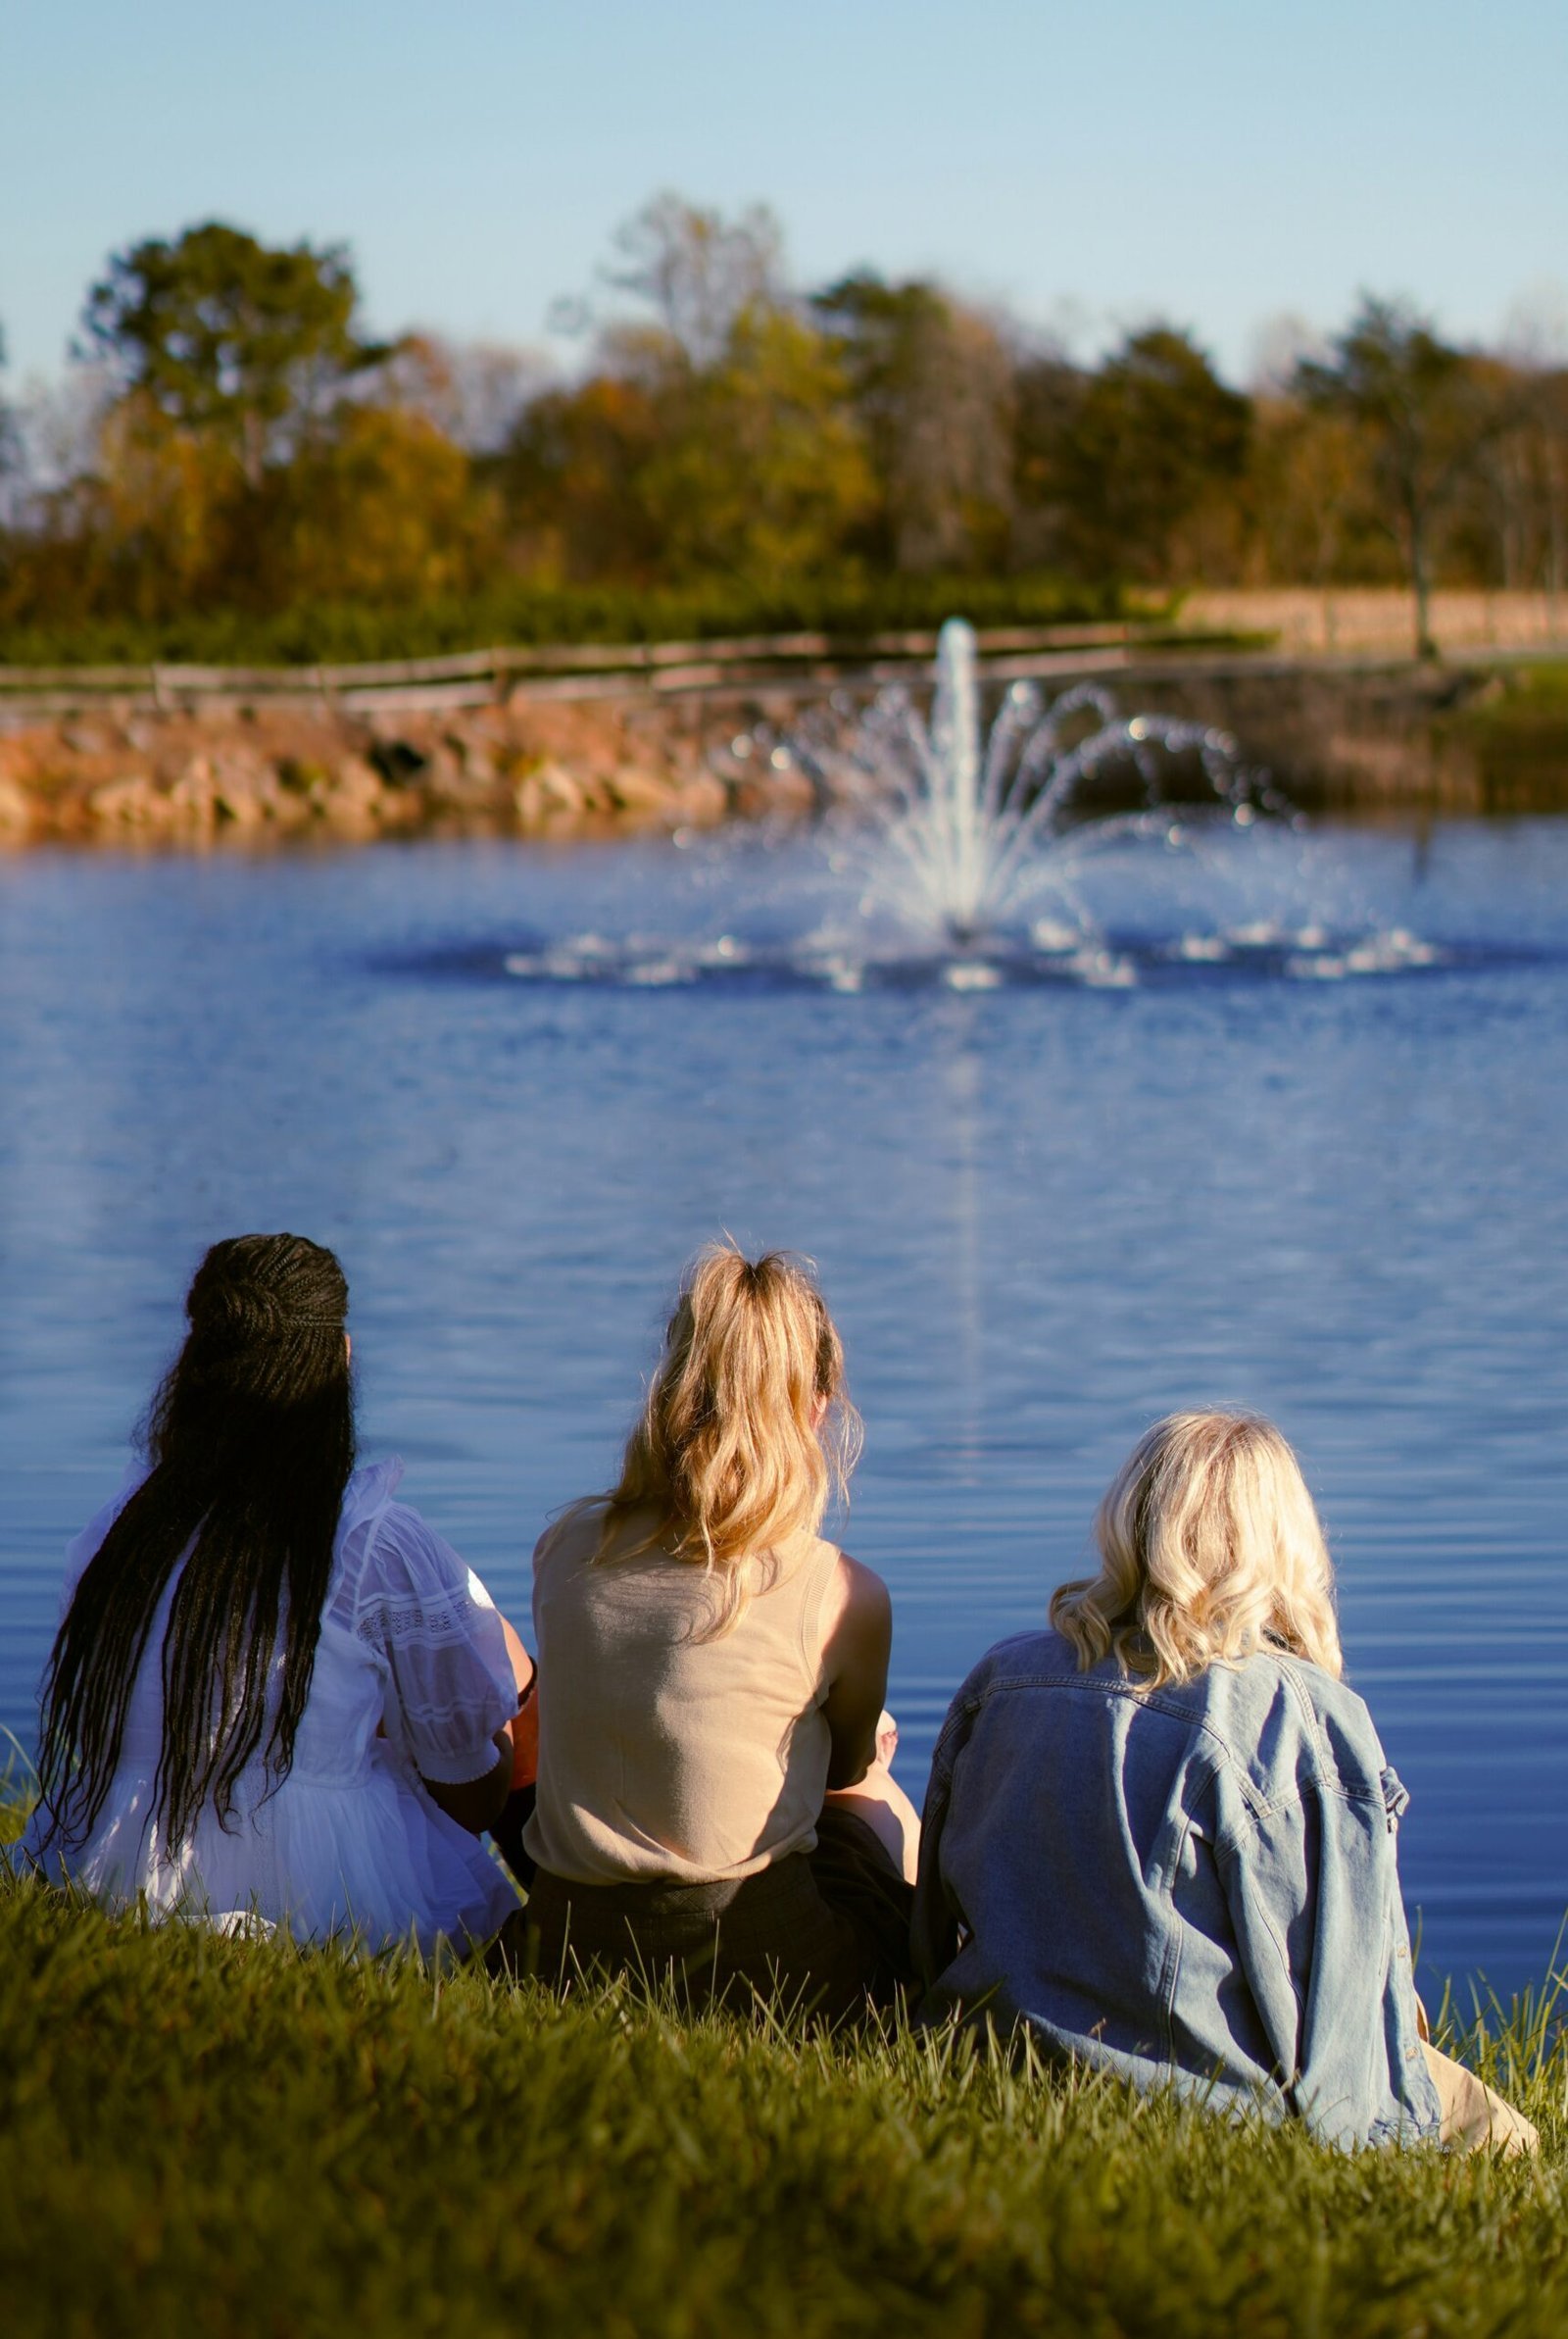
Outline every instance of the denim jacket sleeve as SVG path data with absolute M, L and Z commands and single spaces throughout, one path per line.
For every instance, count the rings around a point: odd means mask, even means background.
M 949 1713 L 935 1750 L 922 1815 L 918 1866 L 911 1925 L 913 1965 L 923 1986 L 928 1989 L 956 1956 L 962 1914 L 954 1904 L 943 1879 L 941 1855 L 944 1826 L 951 1801 L 954 1765 L 971 1727 L 973 1711 L 960 1691 Z
M 1242 1966 L 1289 2098 L 1308 2128 L 1322 2140 L 1345 2147 L 1436 2135 L 1441 2112 L 1419 2040 L 1408 1939 L 1396 1871 L 1395 1824 L 1407 1799 L 1392 1769 L 1349 1783 L 1327 1765 L 1267 1803 L 1235 1801 L 1216 1847 Z

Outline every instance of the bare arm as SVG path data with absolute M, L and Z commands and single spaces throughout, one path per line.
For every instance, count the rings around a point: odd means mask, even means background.
M 438 1807 L 471 1834 L 483 1833 L 502 1812 L 511 1790 L 513 1760 L 510 1728 L 504 1727 L 494 1734 L 498 1752 L 493 1768 L 473 1781 L 450 1784 L 424 1779 L 425 1788 Z
M 832 1748 L 827 1785 L 831 1792 L 860 1783 L 877 1758 L 877 1728 L 885 1701 L 892 1630 L 891 1600 L 879 1575 L 843 1554 L 834 1578 L 830 1581 L 825 1604 L 823 1664 L 830 1685 L 823 1709 Z

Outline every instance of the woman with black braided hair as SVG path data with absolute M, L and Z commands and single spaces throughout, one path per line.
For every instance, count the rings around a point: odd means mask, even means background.
M 396 1495 L 400 1464 L 356 1469 L 344 1273 L 330 1251 L 282 1233 L 220 1241 L 206 1254 L 187 1296 L 188 1334 L 148 1417 L 147 1460 L 72 1546 L 62 1619 L 44 1680 L 39 1802 L 22 1850 L 47 1874 L 105 1901 L 233 1924 L 261 1917 L 309 1940 L 353 1933 L 365 1945 L 486 1941 L 516 1907 L 515 1896 L 475 1836 L 499 1817 L 514 1777 L 513 1727 L 529 1663 L 478 1580 Z

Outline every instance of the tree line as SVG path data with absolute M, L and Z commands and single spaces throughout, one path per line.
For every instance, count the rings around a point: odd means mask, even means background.
M 666 193 L 623 226 L 592 299 L 568 305 L 585 360 L 569 377 L 521 351 L 366 331 L 352 261 L 341 245 L 273 247 L 219 222 L 119 250 L 86 294 L 71 376 L 53 393 L 0 394 L 0 649 L 133 630 L 172 640 L 223 613 L 238 633 L 279 617 L 329 610 L 394 611 L 411 649 L 427 612 L 520 626 L 527 607 L 623 631 L 633 603 L 682 596 L 712 618 L 801 615 L 847 604 L 893 622 L 967 587 L 991 612 L 1108 607 L 1118 587 L 1408 581 L 1420 646 L 1431 647 L 1426 599 L 1435 582 L 1563 588 L 1568 579 L 1568 366 L 1451 343 L 1408 304 L 1367 296 L 1341 331 L 1245 394 L 1226 384 L 1191 332 L 1170 322 L 1139 325 L 1092 365 L 935 281 L 858 271 L 811 289 L 791 282 L 777 221 L 762 207 L 729 218 Z

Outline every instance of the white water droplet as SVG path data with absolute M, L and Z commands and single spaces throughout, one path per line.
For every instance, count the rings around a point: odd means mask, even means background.
M 645 987 L 662 987 L 691 981 L 694 977 L 694 968 L 669 958 L 633 964 L 626 970 L 625 978 L 629 984 Z
M 1070 952 L 1080 947 L 1083 939 L 1081 930 L 1062 921 L 1047 918 L 1036 921 L 1030 926 L 1030 937 L 1036 948 L 1043 953 L 1059 954 Z

